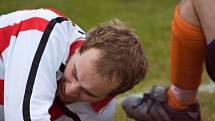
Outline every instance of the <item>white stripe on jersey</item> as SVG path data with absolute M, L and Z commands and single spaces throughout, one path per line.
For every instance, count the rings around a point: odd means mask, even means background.
M 13 12 L 8 14 L 4 15 L 1 16 L 0 27 L 0 28 L 7 27 L 5 26 L 16 24 L 14 23 L 19 23 L 23 20 L 29 19 L 33 17 L 37 17 L 45 19 L 49 21 L 54 18 L 59 17 L 59 15 L 58 15 L 52 11 L 47 9 L 37 9 L 35 10 L 25 10 Z
M 4 76 L 5 72 L 3 59 L 0 57 L 0 79 L 3 80 L 4 80 Z M 1 120 L 0 119 L 0 121 L 1 121 Z
M 29 72 L 33 59 L 34 55 L 43 33 L 39 31 L 35 30 L 31 30 L 20 33 L 18 38 L 12 39 L 15 41 L 10 41 L 10 45 L 7 49 L 7 53 L 5 59 L 3 55 L 3 57 L 5 64 L 5 79 L 4 86 L 5 90 L 4 94 L 5 94 L 4 98 L 5 114 L 5 120 L 10 121 L 14 120 L 21 121 L 23 120 L 22 113 L 22 108 L 25 89 L 26 84 Z M 31 38 L 35 38 L 32 41 Z

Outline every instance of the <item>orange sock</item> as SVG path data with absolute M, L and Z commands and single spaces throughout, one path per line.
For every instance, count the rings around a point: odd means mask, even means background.
M 175 17 L 173 22 L 172 23 L 171 43 L 170 58 L 170 78 L 173 84 L 179 88 L 189 90 L 198 89 L 199 86 L 201 82 L 201 77 L 203 70 L 203 62 L 206 55 L 207 45 L 205 37 L 201 29 L 201 28 L 192 25 L 187 22 L 180 16 L 179 12 L 179 8 L 176 8 Z
M 200 27 L 194 26 L 187 22 L 180 16 L 179 9 L 180 8 L 176 7 L 175 16 L 175 17 L 172 23 L 171 40 L 170 61 L 170 79 L 172 84 L 180 90 L 183 90 L 176 92 L 180 94 L 176 95 L 170 88 L 167 95 L 168 97 L 168 104 L 174 109 L 179 110 L 183 110 L 185 109 L 196 100 L 196 97 L 197 93 L 193 93 L 193 96 L 189 96 L 184 100 L 180 100 L 180 98 L 187 95 L 187 92 L 192 91 L 197 92 L 199 86 L 201 82 L 201 78 L 203 70 L 203 62 L 206 55 L 207 43 L 204 35 L 203 32 Z M 176 96 L 180 95 L 180 97 Z M 179 93 L 184 92 L 181 94 Z M 193 98 L 195 99 L 190 99 Z

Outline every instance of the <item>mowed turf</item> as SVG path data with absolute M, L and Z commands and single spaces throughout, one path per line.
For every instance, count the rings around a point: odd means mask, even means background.
M 0 15 L 21 9 L 46 8 L 53 8 L 58 10 L 68 17 L 80 26 L 86 31 L 93 27 L 99 23 L 116 18 L 117 18 L 123 21 L 129 26 L 133 28 L 139 36 L 144 47 L 148 58 L 150 67 L 146 79 L 129 92 L 122 94 L 117 97 L 118 103 L 117 109 L 113 121 L 133 121 L 126 117 L 119 103 L 121 98 L 129 95 L 142 92 L 150 89 L 152 85 L 169 85 L 169 53 L 170 29 L 171 21 L 173 17 L 174 9 L 178 1 L 172 0 L 0 0 Z M 201 106 L 203 121 L 215 121 L 215 93 L 205 93 L 200 93 L 199 98 L 201 102 Z M 208 80 L 207 76 L 204 76 L 203 80 Z

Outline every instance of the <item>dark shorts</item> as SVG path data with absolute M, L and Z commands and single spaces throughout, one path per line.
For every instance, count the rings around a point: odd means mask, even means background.
M 206 68 L 207 72 L 211 79 L 215 82 L 215 39 L 208 44 L 208 48 L 206 58 Z

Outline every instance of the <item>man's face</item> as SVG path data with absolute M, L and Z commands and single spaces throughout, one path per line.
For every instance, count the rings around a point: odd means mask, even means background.
M 94 61 L 99 57 L 99 50 L 95 49 L 89 49 L 81 54 L 81 55 L 77 52 L 71 57 L 70 58 L 66 66 L 63 77 L 60 81 L 57 92 L 58 95 L 62 101 L 67 103 L 79 101 L 83 101 L 92 102 L 100 100 L 106 97 L 117 85 L 113 83 L 116 83 L 116 81 L 110 81 L 105 78 L 101 77 L 96 73 L 94 65 Z

